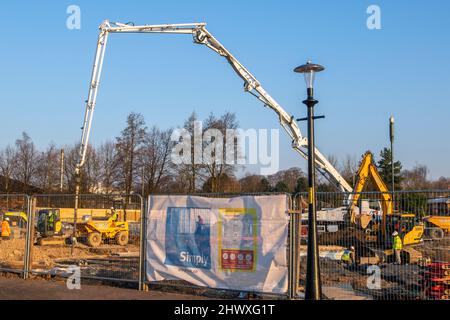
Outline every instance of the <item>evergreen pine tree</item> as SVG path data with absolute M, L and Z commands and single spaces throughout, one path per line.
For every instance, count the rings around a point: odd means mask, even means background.
M 392 160 L 391 150 L 388 148 L 384 148 L 380 153 L 381 159 L 378 161 L 377 166 L 379 172 L 383 180 L 387 186 L 389 190 L 392 188 L 392 179 L 391 158 Z M 394 177 L 395 181 L 394 185 L 396 191 L 401 189 L 402 176 L 401 171 L 402 173 L 402 165 L 400 161 L 394 161 Z

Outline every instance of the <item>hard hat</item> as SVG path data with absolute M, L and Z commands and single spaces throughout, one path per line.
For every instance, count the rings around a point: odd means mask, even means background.
M 114 210 L 114 207 L 109 208 L 112 210 Z
M 4 219 L 7 221 L 11 220 L 7 217 L 7 218 Z
M 392 234 L 392 236 L 397 236 L 398 234 L 397 230 L 396 232 L 395 230 Z
M 353 246 L 350 247 L 351 250 L 355 250 L 355 247 Z

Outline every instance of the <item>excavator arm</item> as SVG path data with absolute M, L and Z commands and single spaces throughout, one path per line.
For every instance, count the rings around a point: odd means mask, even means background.
M 302 135 L 300 130 L 294 117 L 286 112 L 265 90 L 257 79 L 206 29 L 206 23 L 150 25 L 137 26 L 115 22 L 110 22 L 106 20 L 101 24 L 96 53 L 92 73 L 91 80 L 82 130 L 82 134 L 79 155 L 79 161 L 76 167 L 76 174 L 79 174 L 80 170 L 85 162 L 87 149 L 98 90 L 107 41 L 109 33 L 158 33 L 181 34 L 192 34 L 194 43 L 203 44 L 225 58 L 233 69 L 244 82 L 244 90 L 254 96 L 266 106 L 270 108 L 278 115 L 280 123 L 292 140 L 292 147 L 303 157 L 307 160 L 307 138 Z M 320 151 L 315 148 L 317 170 L 322 174 L 341 191 L 352 192 L 352 188 Z
M 393 205 L 392 196 L 389 192 L 387 187 L 379 173 L 373 161 L 373 157 L 372 153 L 368 151 L 364 155 L 361 162 L 359 169 L 357 173 L 357 177 L 354 189 L 354 193 L 352 194 L 350 206 L 351 221 L 355 223 L 356 221 L 356 214 L 354 209 L 357 205 L 362 192 L 364 187 L 369 179 L 374 185 L 380 193 L 382 198 L 381 204 L 383 213 L 383 221 L 386 221 L 386 215 L 389 215 L 393 213 Z

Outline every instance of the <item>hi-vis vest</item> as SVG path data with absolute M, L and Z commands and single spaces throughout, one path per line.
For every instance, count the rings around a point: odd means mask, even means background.
M 2 237 L 9 237 L 11 233 L 10 227 L 8 221 L 4 220 L 2 223 L 1 228 L 1 233 Z
M 393 249 L 396 250 L 401 250 L 402 248 L 402 241 L 400 237 L 400 235 L 399 237 L 398 235 L 394 237 L 393 242 Z
M 345 250 L 342 256 L 341 257 L 341 261 L 350 261 L 350 252 L 352 251 L 348 250 Z

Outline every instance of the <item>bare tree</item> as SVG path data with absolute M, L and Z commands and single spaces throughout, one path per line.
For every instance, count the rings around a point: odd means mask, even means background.
M 450 178 L 448 178 L 441 176 L 440 178 L 432 182 L 431 187 L 432 189 L 441 190 L 450 190 Z
M 102 187 L 101 180 L 101 170 L 100 161 L 96 151 L 92 146 L 88 146 L 86 162 L 83 168 L 83 172 L 81 177 L 83 181 L 84 179 L 85 190 L 90 193 L 103 193 Z
M 56 147 L 53 143 L 49 145 L 46 151 L 42 152 L 37 158 L 36 179 L 36 186 L 46 192 L 53 192 L 59 189 L 60 163 L 59 159 L 60 153 Z
M 108 194 L 114 191 L 117 187 L 117 182 L 119 174 L 118 169 L 117 153 L 114 142 L 108 141 L 100 146 L 97 150 L 97 154 L 100 168 L 100 178 L 101 188 L 102 192 Z
M 80 173 L 81 182 L 80 187 L 80 192 L 85 193 L 98 192 L 99 187 L 100 175 L 100 167 L 98 158 L 96 153 L 94 149 L 89 145 L 87 149 L 86 158 L 86 162 L 82 169 Z M 80 144 L 78 143 L 71 146 L 65 146 L 65 163 L 64 172 L 68 186 L 68 191 L 73 193 L 75 189 L 75 169 L 78 162 L 79 156 L 79 148 Z
M 402 183 L 402 188 L 409 190 L 421 190 L 430 188 L 430 183 L 427 178 L 429 170 L 426 165 L 421 165 L 417 164 L 410 170 L 404 170 L 402 173 L 403 178 Z
M 204 130 L 215 129 L 222 134 L 221 141 L 215 141 L 216 137 L 211 137 L 212 140 L 204 143 L 206 144 L 219 145 L 213 148 L 211 154 L 207 154 L 209 162 L 204 159 L 205 179 L 210 186 L 211 192 L 217 192 L 222 191 L 225 183 L 229 184 L 230 179 L 234 176 L 235 166 L 226 163 L 226 156 L 227 152 L 231 152 L 236 153 L 236 147 L 237 141 L 234 141 L 232 146 L 233 150 L 228 150 L 227 148 L 226 139 L 227 129 L 236 129 L 238 126 L 238 122 L 234 113 L 227 112 L 218 119 L 212 112 L 205 121 Z
M 264 187 L 265 187 L 261 182 L 264 177 L 265 176 L 248 174 L 247 175 L 239 180 L 241 187 L 242 192 L 262 192 L 266 191 Z
M 174 164 L 172 161 L 170 165 L 175 174 L 175 181 L 172 182 L 169 188 L 172 192 L 195 192 L 200 186 L 200 181 L 203 169 L 203 165 L 197 161 L 195 152 L 196 152 L 195 144 L 196 142 L 196 137 L 199 133 L 201 135 L 204 133 L 195 131 L 201 129 L 196 127 L 198 120 L 196 113 L 192 112 L 188 119 L 186 119 L 183 125 L 183 129 L 186 130 L 190 138 L 190 149 L 189 151 L 190 155 L 189 163 Z
M 351 185 L 354 186 L 356 174 L 357 174 L 358 166 L 358 162 L 355 156 L 350 156 L 348 153 L 342 162 L 341 167 L 341 174 L 344 179 Z
M 196 131 L 195 133 L 195 124 L 198 119 L 196 113 L 192 112 L 188 119 L 184 122 L 183 128 L 189 133 L 191 138 L 190 163 L 186 163 L 174 166 L 176 173 L 179 177 L 178 181 L 183 183 L 187 189 L 182 191 L 194 192 L 197 190 L 199 182 L 199 177 L 203 168 L 202 164 L 196 163 L 195 154 L 195 147 L 194 149 Z
M 69 192 L 74 192 L 75 188 L 75 176 L 74 174 L 78 158 L 79 143 L 74 145 L 68 145 L 64 146 L 65 154 L 65 162 L 64 171 L 65 179 L 67 182 L 67 188 Z M 80 189 L 84 190 L 83 189 L 81 183 L 80 188 Z M 81 180 L 82 184 L 83 180 Z
M 16 168 L 14 176 L 19 181 L 23 183 L 24 192 L 28 191 L 32 182 L 35 177 L 37 168 L 37 161 L 38 155 L 34 144 L 32 140 L 26 132 L 22 132 L 22 138 L 16 140 L 16 158 L 15 156 L 16 164 Z
M 16 158 L 15 151 L 9 144 L 5 149 L 0 151 L 0 167 L 1 173 L 4 179 L 5 191 L 7 193 L 9 193 L 10 189 L 10 182 L 13 177 L 16 162 L 15 161 Z
M 298 179 L 306 176 L 300 168 L 294 168 L 296 167 L 285 170 L 281 170 L 274 174 L 267 177 L 268 182 L 269 181 L 270 185 L 274 187 L 281 182 L 283 182 L 286 186 L 289 192 L 294 192 L 296 188 Z
M 122 131 L 120 136 L 116 138 L 116 145 L 118 165 L 120 169 L 121 174 L 119 182 L 125 194 L 130 194 L 133 189 L 133 184 L 137 172 L 136 159 L 140 148 L 144 140 L 146 128 L 144 119 L 142 115 L 138 113 L 130 113 L 127 118 L 127 127 Z
M 148 194 L 152 192 L 159 191 L 166 189 L 171 180 L 170 161 L 171 145 L 172 147 L 171 139 L 171 130 L 162 131 L 155 127 L 152 127 L 150 131 L 146 133 L 143 145 L 140 151 L 140 166 L 143 171 L 143 175 L 141 179 L 144 185 L 144 193 Z

